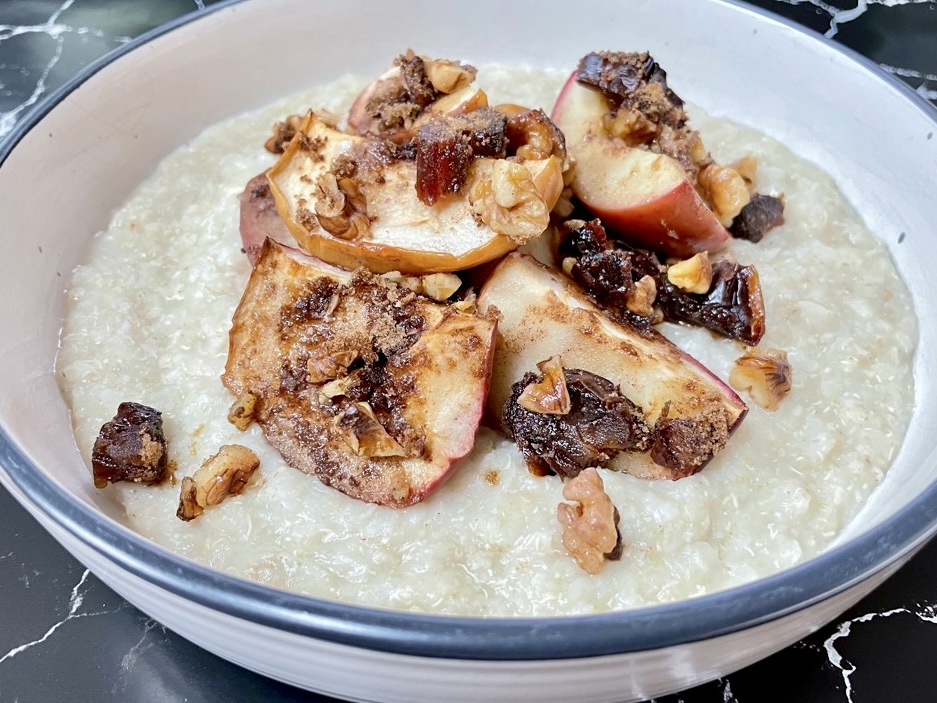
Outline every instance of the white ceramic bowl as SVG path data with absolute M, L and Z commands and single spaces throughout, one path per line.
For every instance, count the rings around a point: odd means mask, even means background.
M 21 124 L 0 149 L 0 228 L 5 254 L 0 263 L 0 285 L 5 303 L 0 309 L 0 464 L 0 480 L 63 545 L 124 597 L 181 635 L 234 662 L 292 684 L 347 698 L 388 701 L 490 700 L 603 701 L 645 698 L 684 688 L 740 668 L 807 635 L 862 597 L 902 564 L 937 528 L 934 351 L 937 347 L 937 278 L 929 272 L 937 258 L 937 202 L 932 192 L 937 163 L 937 114 L 920 98 L 849 52 L 757 11 L 718 0 L 638 0 L 576 3 L 480 0 L 469 3 L 270 0 L 219 5 L 199 19 L 185 19 L 125 47 L 58 92 Z M 373 74 L 406 45 L 431 54 L 570 67 L 581 54 L 598 47 L 648 48 L 680 83 L 683 96 L 702 107 L 758 126 L 830 171 L 873 229 L 886 241 L 912 292 L 920 324 L 914 419 L 900 455 L 872 502 L 834 548 L 801 566 L 748 585 L 686 602 L 598 616 L 503 620 L 438 617 L 372 610 L 297 596 L 231 578 L 174 556 L 128 531 L 94 489 L 74 445 L 65 406 L 52 373 L 66 285 L 90 238 L 163 157 L 213 123 L 351 70 Z

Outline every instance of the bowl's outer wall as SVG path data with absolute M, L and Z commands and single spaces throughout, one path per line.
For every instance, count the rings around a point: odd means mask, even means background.
M 0 152 L 0 190 L 4 196 L 0 233 L 6 249 L 0 268 L 5 291 L 21 303 L 0 307 L 0 352 L 5 362 L 0 371 L 0 456 L 7 473 L 4 483 L 14 483 L 45 513 L 111 560 L 176 594 L 264 624 L 347 643 L 428 656 L 531 659 L 615 653 L 672 646 L 766 622 L 841 591 L 901 557 L 932 533 L 937 515 L 933 429 L 937 424 L 937 404 L 932 371 L 937 329 L 937 284 L 924 270 L 937 254 L 931 223 L 937 221 L 937 202 L 928 191 L 937 163 L 934 112 L 900 85 L 866 69 L 843 52 L 783 23 L 718 0 L 656 0 L 568 4 L 485 0 L 454 5 L 415 0 L 407 5 L 363 2 L 311 3 L 279 0 L 234 4 L 143 43 L 37 113 Z M 667 69 L 678 92 L 701 107 L 755 124 L 829 170 L 890 249 L 911 288 L 921 327 L 921 347 L 916 362 L 917 406 L 914 424 L 899 458 L 854 541 L 790 572 L 697 601 L 593 618 L 498 622 L 413 616 L 352 608 L 283 594 L 225 577 L 171 556 L 99 515 L 118 513 L 90 484 L 69 432 L 67 413 L 52 370 L 69 272 L 81 261 L 89 239 L 163 157 L 213 123 L 348 71 L 375 73 L 406 45 L 430 54 L 568 67 L 583 53 L 599 46 L 648 48 Z

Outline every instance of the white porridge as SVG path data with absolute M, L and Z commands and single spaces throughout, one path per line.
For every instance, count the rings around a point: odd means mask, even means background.
M 132 400 L 161 410 L 177 476 L 189 475 L 222 444 L 243 443 L 261 457 L 259 475 L 246 491 L 188 523 L 176 519 L 179 485 L 113 484 L 131 528 L 175 552 L 228 573 L 314 596 L 395 609 L 471 615 L 538 615 L 598 612 L 665 602 L 723 589 L 788 567 L 825 549 L 866 502 L 899 449 L 913 407 L 912 358 L 917 331 L 910 299 L 883 245 L 868 231 L 826 174 L 756 131 L 694 112 L 693 121 L 717 161 L 728 163 L 749 154 L 759 159 L 758 190 L 785 194 L 786 223 L 756 244 L 736 240 L 731 249 L 740 262 L 758 268 L 767 310 L 767 332 L 759 346 L 786 350 L 794 372 L 794 389 L 774 413 L 749 402 L 750 412 L 725 449 L 699 474 L 677 481 L 650 481 L 602 470 L 606 489 L 620 512 L 624 554 L 595 577 L 582 572 L 562 548 L 555 511 L 563 490 L 559 477 L 533 477 L 513 442 L 482 428 L 474 451 L 443 488 L 413 507 L 398 511 L 357 501 L 286 465 L 255 425 L 242 434 L 225 419 L 233 398 L 222 385 L 231 318 L 251 271 L 238 234 L 238 198 L 248 180 L 276 160 L 261 148 L 274 121 L 313 106 L 343 112 L 364 82 L 346 79 L 212 128 L 164 161 L 100 235 L 73 279 L 57 372 L 70 407 L 79 449 L 89 462 L 94 438 L 122 401 Z M 482 67 L 478 81 L 492 100 L 550 108 L 567 74 Z M 696 328 L 667 324 L 661 331 L 723 379 L 744 347 Z

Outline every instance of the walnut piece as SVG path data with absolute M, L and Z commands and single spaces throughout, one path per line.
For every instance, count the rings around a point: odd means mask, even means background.
M 574 503 L 559 503 L 556 514 L 562 528 L 562 542 L 567 552 L 583 570 L 592 575 L 598 574 L 609 560 L 621 558 L 621 536 L 617 525 L 619 517 L 618 512 L 604 489 L 604 484 L 596 469 L 591 467 L 580 472 L 578 476 L 568 481 L 563 489 L 563 498 Z
M 784 351 L 775 349 L 752 350 L 736 360 L 729 374 L 729 384 L 737 390 L 748 391 L 759 406 L 767 410 L 776 410 L 781 400 L 790 392 L 792 385 L 792 368 Z
M 367 237 L 370 233 L 370 220 L 367 214 L 367 205 L 364 195 L 352 178 L 329 172 L 320 176 L 316 183 L 315 202 L 315 215 L 319 225 L 330 234 L 341 239 L 352 241 Z
M 371 406 L 366 402 L 357 402 L 335 418 L 335 424 L 345 442 L 358 456 L 369 457 L 386 457 L 407 456 L 406 450 L 391 436 L 387 432 L 377 419 Z
M 428 60 L 424 58 L 425 72 L 434 89 L 441 93 L 449 94 L 469 86 L 475 79 L 477 71 L 474 67 L 450 60 L 444 59 L 436 59 Z
M 541 380 L 529 383 L 517 399 L 519 405 L 527 410 L 536 413 L 559 415 L 567 415 L 571 409 L 571 402 L 562 365 L 562 361 L 559 354 L 537 364 L 542 374 Z
M 435 273 L 425 275 L 421 277 L 421 290 L 422 294 L 436 301 L 441 302 L 445 301 L 449 298 L 461 287 L 462 283 L 461 279 L 457 275 L 450 273 Z
M 657 290 L 655 279 L 649 275 L 645 275 L 637 281 L 634 288 L 627 297 L 626 302 L 626 306 L 629 311 L 636 315 L 644 317 L 651 317 L 654 313 L 653 305 L 656 298 Z
M 733 220 L 750 201 L 751 196 L 744 178 L 734 169 L 730 167 L 711 164 L 700 171 L 698 178 L 698 185 L 711 204 L 714 213 L 724 227 L 729 227 Z
M 217 453 L 207 459 L 193 476 L 183 478 L 177 516 L 186 522 L 202 514 L 205 508 L 219 504 L 229 496 L 241 493 L 260 464 L 260 460 L 253 451 L 240 445 L 222 445 Z
M 309 382 L 314 384 L 323 383 L 337 378 L 346 374 L 349 366 L 358 358 L 359 354 L 357 350 L 345 350 L 332 353 L 314 353 L 307 359 L 307 370 Z
M 257 398 L 254 394 L 247 392 L 237 398 L 229 410 L 227 417 L 228 421 L 238 429 L 242 431 L 246 430 L 254 420 L 254 414 Z
M 549 211 L 543 198 L 534 184 L 529 171 L 523 165 L 507 160 L 478 159 L 472 165 L 469 178 L 468 199 L 474 211 L 486 225 L 496 232 L 523 243 L 541 234 L 549 224 Z
M 706 294 L 711 287 L 713 274 L 712 265 L 707 251 L 703 251 L 686 260 L 671 265 L 667 270 L 667 277 L 670 283 L 685 292 L 699 294 Z
M 114 418 L 102 426 L 92 450 L 92 465 L 95 488 L 104 488 L 108 482 L 129 481 L 151 485 L 161 483 L 168 475 L 167 444 L 162 425 L 161 413 L 149 406 L 131 402 L 122 402 Z
M 282 154 L 302 125 L 303 117 L 297 114 L 289 116 L 283 121 L 274 124 L 272 135 L 264 144 L 264 148 L 271 153 L 276 154 Z

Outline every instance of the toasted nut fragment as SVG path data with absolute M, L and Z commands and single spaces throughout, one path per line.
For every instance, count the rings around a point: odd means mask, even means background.
M 753 189 L 756 176 L 758 163 L 756 158 L 752 156 L 746 156 L 730 165 L 743 178 L 751 193 Z
M 571 402 L 562 365 L 562 361 L 560 355 L 556 355 L 537 364 L 542 374 L 542 380 L 532 382 L 526 386 L 517 401 L 519 405 L 529 411 L 542 414 L 565 415 L 571 411 Z
M 441 302 L 446 300 L 452 296 L 462 285 L 462 281 L 457 275 L 450 273 L 436 273 L 422 276 L 422 293 L 432 299 Z
M 563 259 L 561 265 L 562 271 L 568 276 L 572 276 L 572 270 L 577 262 L 577 258 L 570 256 Z
M 342 436 L 346 443 L 357 455 L 365 457 L 384 457 L 407 456 L 407 452 L 394 438 L 389 435 L 377 419 L 369 403 L 365 402 L 358 402 L 348 408 L 335 419 L 336 427 L 341 430 Z
M 651 317 L 654 313 L 653 305 L 656 298 L 657 288 L 654 278 L 646 274 L 636 282 L 634 290 L 629 294 L 626 300 L 626 306 L 628 310 L 636 315 L 644 317 Z
M 562 497 L 577 504 L 559 503 L 557 510 L 557 516 L 562 528 L 562 542 L 567 552 L 583 570 L 592 575 L 599 573 L 607 560 L 620 558 L 620 533 L 617 526 L 618 512 L 605 492 L 602 480 L 595 468 L 590 467 L 581 472 L 564 486 Z
M 254 420 L 254 414 L 257 398 L 253 393 L 245 393 L 237 398 L 230 408 L 227 417 L 228 421 L 241 431 L 246 430 Z
M 472 164 L 469 180 L 468 198 L 476 215 L 494 231 L 523 243 L 542 233 L 549 224 L 549 212 L 543 197 L 537 189 L 528 170 L 520 164 L 506 160 L 478 159 Z
M 355 181 L 348 177 L 338 177 L 333 173 L 326 173 L 319 177 L 316 183 L 315 199 L 315 217 L 322 228 L 334 236 L 344 240 L 353 241 L 370 235 L 370 220 L 367 215 L 367 207 L 364 197 Z
M 419 277 L 405 275 L 397 271 L 391 271 L 381 275 L 381 278 L 397 284 L 413 292 L 418 294 L 423 292 L 423 283 Z
M 319 384 L 337 378 L 345 374 L 348 368 L 358 357 L 358 352 L 354 350 L 347 350 L 334 353 L 313 355 L 308 358 L 307 366 L 308 379 L 310 383 Z
M 775 410 L 792 387 L 792 369 L 784 350 L 765 349 L 751 351 L 737 359 L 729 375 L 729 384 L 737 390 L 747 390 L 758 405 L 767 410 Z
M 204 508 L 219 504 L 229 496 L 240 494 L 260 464 L 260 460 L 253 451 L 240 445 L 222 445 L 217 453 L 206 460 L 191 478 L 186 476 L 183 480 L 177 517 L 184 520 L 190 520 L 202 513 Z
M 748 188 L 742 176 L 733 168 L 711 164 L 700 171 L 698 181 L 700 188 L 710 201 L 713 211 L 723 226 L 729 227 L 734 219 L 751 198 Z
M 351 376 L 346 376 L 342 378 L 330 381 L 322 385 L 319 389 L 320 402 L 326 403 L 333 398 L 346 395 L 348 390 L 352 384 L 353 380 Z
M 302 116 L 293 114 L 289 116 L 283 121 L 274 124 L 272 136 L 265 141 L 264 148 L 268 151 L 275 154 L 282 154 L 297 132 L 300 128 L 303 120 Z
M 708 252 L 703 251 L 686 260 L 671 265 L 667 270 L 667 278 L 671 284 L 688 293 L 703 294 L 707 293 L 711 287 L 713 274 L 712 267 Z
M 195 481 L 192 477 L 187 476 L 182 479 L 180 500 L 176 515 L 180 519 L 184 521 L 190 521 L 204 513 L 204 507 L 200 505 L 197 500 L 197 489 Z
M 474 67 L 445 59 L 436 59 L 429 61 L 424 60 L 426 74 L 434 89 L 442 93 L 449 94 L 469 86 L 475 79 L 477 71 Z

